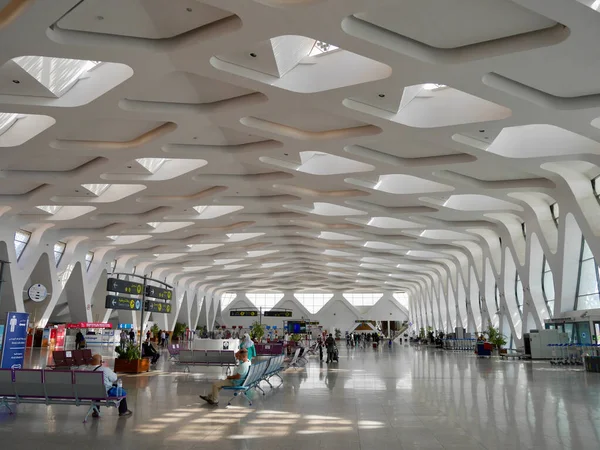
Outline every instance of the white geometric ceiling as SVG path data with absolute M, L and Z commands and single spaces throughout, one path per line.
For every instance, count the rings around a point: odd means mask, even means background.
M 551 162 L 585 161 L 586 176 L 599 174 L 600 48 L 597 44 L 600 16 L 591 0 L 403 0 L 204 0 L 0 0 L 0 150 L 0 225 L 11 228 L 51 226 L 60 240 L 86 237 L 91 249 L 112 247 L 153 269 L 162 267 L 225 290 L 280 289 L 404 289 L 420 273 L 428 273 L 459 251 L 477 252 L 486 233 L 507 217 L 519 217 L 527 192 L 541 193 L 550 205 L 559 194 L 559 177 Z

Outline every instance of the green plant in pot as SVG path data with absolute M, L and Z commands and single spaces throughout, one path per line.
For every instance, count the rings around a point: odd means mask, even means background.
M 260 342 L 265 333 L 265 327 L 257 321 L 256 321 L 252 324 L 250 332 L 250 336 L 252 340 Z
M 488 336 L 487 337 L 488 342 L 495 346 L 499 354 L 501 351 L 503 346 L 507 344 L 507 337 L 500 333 L 499 329 L 490 325 L 484 334 Z
M 185 333 L 187 326 L 185 323 L 176 322 L 173 332 L 173 337 L 179 339 L 183 337 Z
M 139 347 L 131 343 L 127 343 L 124 347 L 118 346 L 115 350 L 119 356 L 115 359 L 114 366 L 114 371 L 118 373 L 140 373 L 149 371 L 150 367 L 150 358 L 142 358 Z
M 157 324 L 154 324 L 151 329 L 152 336 L 155 338 L 157 338 L 160 330 Z
M 129 361 L 137 360 L 141 359 L 141 356 L 139 347 L 131 343 L 127 343 L 124 349 L 120 346 L 116 347 L 115 351 L 116 351 L 118 355 L 117 359 L 123 359 Z

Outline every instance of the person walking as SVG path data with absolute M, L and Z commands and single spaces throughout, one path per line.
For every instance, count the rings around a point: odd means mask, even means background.
M 80 329 L 78 331 L 75 338 L 76 348 L 77 350 L 82 349 L 85 345 L 85 339 Z
M 333 361 L 334 354 L 335 348 L 335 340 L 332 335 L 333 334 L 329 334 L 329 335 L 325 341 L 325 345 L 327 349 L 327 358 L 326 363 L 334 362 Z

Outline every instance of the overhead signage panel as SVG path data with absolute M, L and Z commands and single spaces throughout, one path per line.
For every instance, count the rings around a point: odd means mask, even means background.
M 112 309 L 125 310 L 136 311 L 141 310 L 141 300 L 121 296 L 107 295 L 106 298 L 105 307 L 108 309 Z
M 172 298 L 173 291 L 171 290 L 153 286 L 146 286 L 146 296 L 163 300 L 171 300 Z
M 173 306 L 169 303 L 159 302 L 147 300 L 145 303 L 145 310 L 146 312 L 157 313 L 163 313 L 167 314 L 171 312 Z
M 242 317 L 249 316 L 253 317 L 258 316 L 258 311 L 252 310 L 234 310 L 230 311 L 230 316 L 235 316 Z
M 292 311 L 265 311 L 264 314 L 265 317 L 292 317 Z
M 126 294 L 133 295 L 142 295 L 144 287 L 142 283 L 133 282 L 114 278 L 109 278 L 107 281 L 107 291 Z

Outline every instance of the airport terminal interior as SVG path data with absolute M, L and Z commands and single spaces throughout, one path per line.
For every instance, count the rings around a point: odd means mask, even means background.
M 171 449 L 323 449 L 590 450 L 600 448 L 600 42 L 600 0 L 0 0 L 0 437 L 4 448 Z

